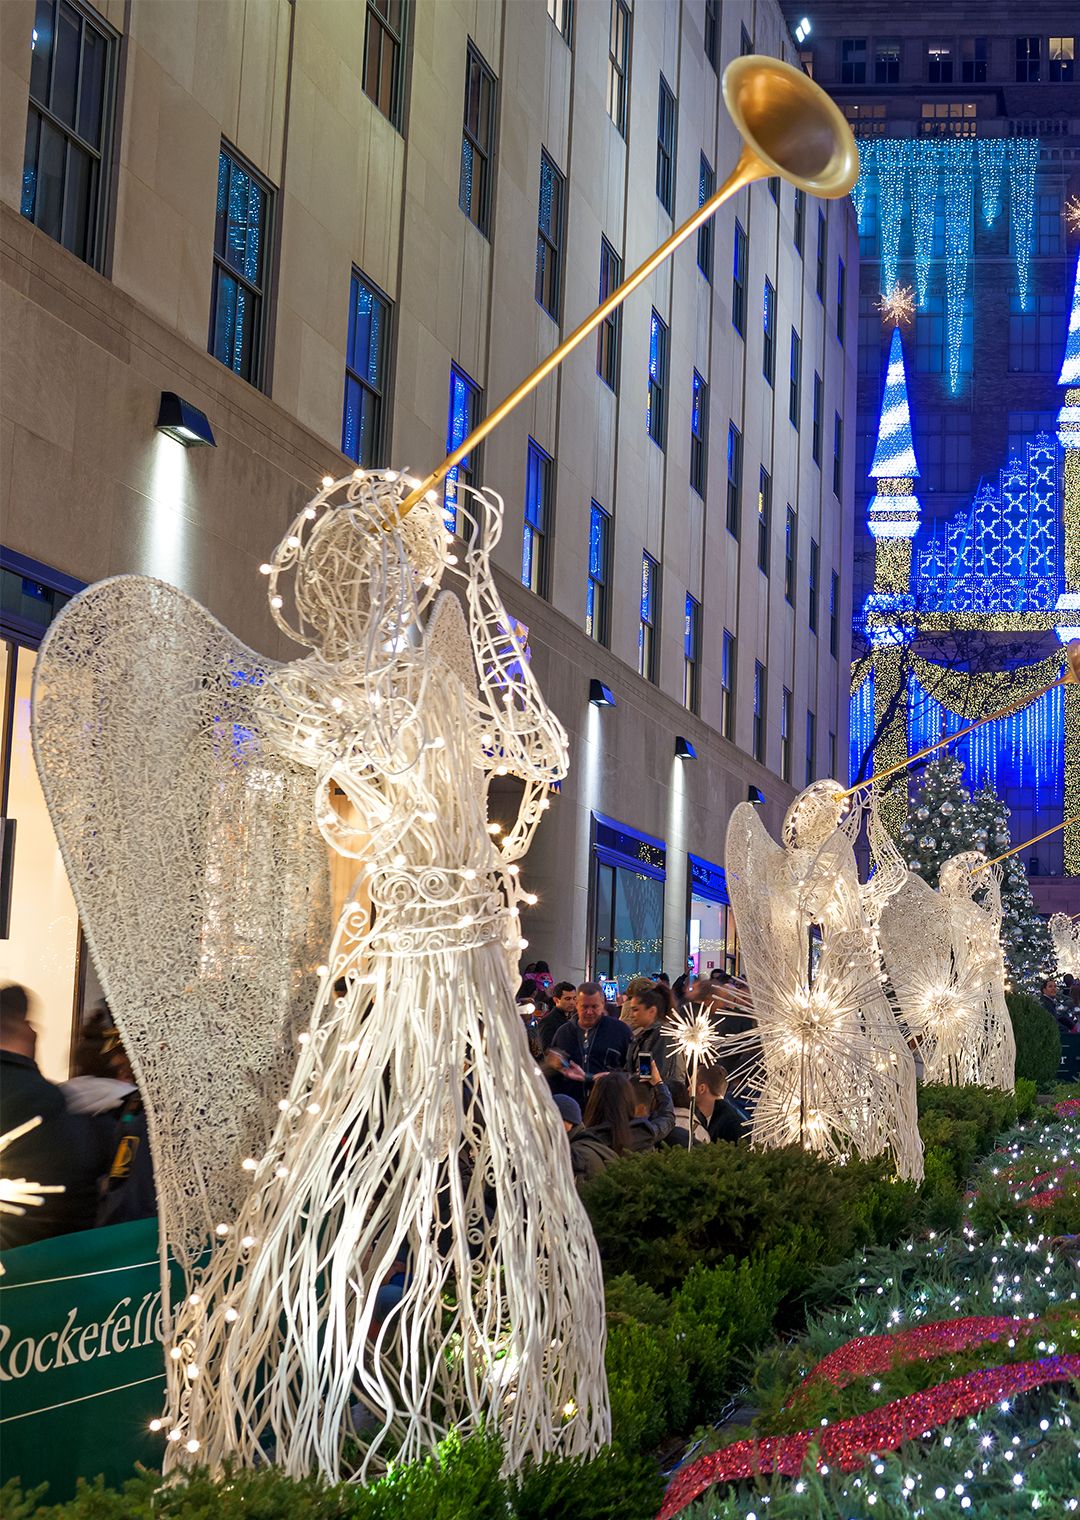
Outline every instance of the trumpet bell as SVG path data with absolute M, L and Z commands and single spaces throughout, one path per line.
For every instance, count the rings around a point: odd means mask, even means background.
M 724 71 L 722 86 L 726 106 L 745 143 L 744 152 L 762 164 L 762 175 L 778 175 L 806 192 L 822 198 L 839 198 L 851 190 L 859 174 L 859 155 L 849 123 L 833 100 L 800 69 L 762 54 L 736 57 Z

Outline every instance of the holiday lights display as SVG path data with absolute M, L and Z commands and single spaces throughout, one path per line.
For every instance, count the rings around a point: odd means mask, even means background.
M 1015 138 L 1010 141 L 1008 159 L 1010 187 L 1012 243 L 1017 272 L 1019 304 L 1022 311 L 1028 311 L 1030 296 L 1030 269 L 1035 240 L 1036 178 L 1039 160 L 1039 144 L 1036 138 Z
M 1004 138 L 979 137 L 976 141 L 979 175 L 981 208 L 985 225 L 991 228 L 1000 213 L 1003 172 L 1005 167 L 1008 144 L 1008 140 Z
M 813 1384 L 824 1381 L 840 1389 L 852 1381 L 876 1373 L 886 1373 L 899 1363 L 914 1360 L 927 1360 L 1020 1333 L 1030 1328 L 1029 1322 L 1014 1316 L 970 1316 L 922 1324 L 911 1328 L 855 1338 L 831 1352 L 806 1373 L 800 1386 L 787 1401 L 785 1408 L 797 1407 L 802 1395 Z
M 10 1177 L 0 1172 L 0 1213 L 21 1216 L 25 1214 L 28 1207 L 41 1207 L 45 1195 L 64 1193 L 63 1185 L 47 1185 L 21 1178 Z M 0 1135 L 0 1155 L 16 1141 L 40 1125 L 42 1121 L 41 1116 L 36 1116 Z M 4 1271 L 0 1265 L 0 1274 Z
M 973 161 L 974 147 L 972 139 L 957 139 L 952 142 L 943 162 L 946 272 L 946 324 L 949 365 L 950 390 L 955 394 L 959 387 L 961 346 L 963 337 L 964 311 L 972 250 L 973 228 L 972 202 L 973 198 Z M 1026 299 L 1027 264 L 1018 260 L 1022 306 Z M 1030 253 L 1030 227 L 1034 203 L 1027 211 L 1028 257 Z M 1014 221 L 1018 206 L 1013 195 Z
M 726 883 L 736 915 L 753 1008 L 748 1033 L 724 1037 L 724 1051 L 750 1054 L 745 1086 L 754 1094 L 751 1144 L 767 1148 L 794 1143 L 831 1159 L 888 1154 L 901 1177 L 922 1177 L 922 1147 L 917 1125 L 914 1060 L 882 990 L 873 944 L 878 916 L 904 877 L 903 861 L 888 846 L 870 804 L 847 808 L 839 782 L 823 780 L 801 792 L 785 818 L 782 845 L 770 839 L 754 806 L 740 803 L 729 820 L 725 852 Z M 882 853 L 868 889 L 860 884 L 852 843 L 865 818 Z
M 978 1084 L 1012 1091 L 1015 1077 L 1015 1043 L 1004 995 L 1004 965 L 1000 943 L 1001 907 L 999 876 L 979 872 L 986 858 L 975 851 L 952 857 L 941 866 L 937 891 L 912 872 L 884 905 L 878 935 L 883 961 L 904 1025 L 921 1051 L 925 1081 L 955 1085 Z M 982 890 L 985 906 L 974 898 Z
M 896 285 L 889 294 L 881 297 L 876 306 L 884 321 L 896 325 L 906 325 L 914 319 L 915 309 L 915 294 L 910 286 Z
M 690 1121 L 688 1127 L 688 1147 L 693 1145 L 694 1117 L 698 1072 L 700 1067 L 707 1067 L 717 1059 L 721 1050 L 721 1038 L 715 1024 L 711 1009 L 703 1004 L 692 1004 L 668 1017 L 663 1027 L 683 1057 L 687 1069 L 690 1098 Z
M 452 552 L 435 491 L 402 519 L 399 507 L 410 486 L 394 472 L 360 472 L 325 486 L 292 525 L 269 562 L 269 597 L 277 622 L 310 653 L 270 673 L 260 694 L 259 725 L 267 744 L 310 774 L 317 828 L 336 851 L 357 860 L 371 912 L 358 899 L 344 905 L 270 1143 L 246 1162 L 249 1191 L 242 1208 L 216 1226 L 217 1243 L 197 1289 L 180 1308 L 170 1348 L 184 1391 L 165 1414 L 168 1462 L 258 1464 L 266 1440 L 286 1473 L 364 1477 L 386 1454 L 413 1459 L 450 1429 L 499 1428 L 510 1468 L 547 1452 L 592 1453 L 609 1434 L 602 1291 L 598 1252 L 572 1180 L 561 1124 L 513 1003 L 523 894 L 518 865 L 548 804 L 549 783 L 567 772 L 566 734 L 545 705 L 494 583 L 489 557 L 500 537 L 502 501 L 457 482 L 458 526 L 466 544 L 463 562 Z M 524 784 L 515 819 L 505 831 L 488 824 L 488 791 L 494 777 L 514 773 Z M 374 1418 L 363 1455 L 351 1457 L 356 1404 Z M 340 790 L 366 827 L 359 837 L 334 804 Z
M 1058 974 L 1062 976 L 1069 974 L 1075 977 L 1080 977 L 1080 921 L 1074 921 L 1064 913 L 1056 913 L 1049 918 L 1049 928 L 1054 949 Z
M 912 233 L 918 306 L 923 306 L 927 299 L 931 260 L 934 250 L 934 230 L 935 210 L 938 196 L 941 161 L 937 139 L 927 138 L 914 141 L 911 145 L 912 161 L 911 186 L 912 208 Z

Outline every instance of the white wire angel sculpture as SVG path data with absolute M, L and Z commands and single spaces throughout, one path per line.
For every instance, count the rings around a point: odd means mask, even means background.
M 271 567 L 271 604 L 279 620 L 312 653 L 271 673 L 262 690 L 261 725 L 269 744 L 314 772 L 318 825 L 335 849 L 357 857 L 370 906 L 346 904 L 280 1119 L 265 1153 L 253 1159 L 252 1192 L 217 1246 L 201 1283 L 181 1312 L 172 1350 L 185 1392 L 166 1419 L 173 1454 L 220 1467 L 228 1458 L 254 1464 L 267 1449 L 289 1474 L 363 1475 L 388 1453 L 404 1461 L 428 1449 L 450 1429 L 492 1424 L 502 1433 L 508 1467 L 550 1451 L 593 1452 L 609 1435 L 601 1271 L 595 1241 L 575 1190 L 561 1123 L 514 1006 L 513 969 L 520 946 L 518 862 L 567 763 L 566 735 L 543 701 L 494 586 L 487 558 L 499 535 L 502 503 L 491 493 L 459 491 L 459 511 L 469 525 L 463 566 L 451 554 L 439 507 L 426 499 L 401 521 L 396 512 L 405 490 L 397 475 L 358 475 L 317 497 L 280 545 Z M 490 779 L 506 773 L 525 783 L 515 822 L 504 834 L 486 816 Z M 295 629 L 286 622 L 280 586 L 294 572 Z M 363 822 L 359 835 L 334 805 L 340 791 Z M 462 584 L 463 603 L 438 586 L 453 576 Z M 359 1413 L 369 1424 L 359 1452 L 353 1431 Z
M 1070 974 L 1080 978 L 1080 922 L 1075 922 L 1065 913 L 1056 913 L 1050 917 L 1049 927 L 1055 954 L 1057 975 L 1062 976 Z
M 1004 969 L 1000 941 L 1000 886 L 996 873 L 982 874 L 985 856 L 968 851 L 942 864 L 937 891 L 912 872 L 884 908 L 878 933 L 884 964 L 903 1023 L 916 1043 L 923 1061 L 925 1082 L 953 1085 L 987 1085 L 1011 1091 L 1014 1083 L 1015 1047 L 1004 997 Z M 982 884 L 987 902 L 981 906 L 972 895 Z
M 821 781 L 802 792 L 785 817 L 782 846 L 772 841 L 753 806 L 741 803 L 733 812 L 727 833 L 725 865 L 753 1007 L 753 1032 L 727 1043 L 755 1054 L 746 1085 L 755 1096 L 751 1143 L 765 1148 L 796 1143 L 827 1157 L 891 1155 L 900 1176 L 917 1181 L 922 1175 L 922 1149 L 917 1124 L 915 1071 L 912 1055 L 883 991 L 873 944 L 873 925 L 859 880 L 852 842 L 860 817 L 846 809 L 843 790 L 836 781 Z

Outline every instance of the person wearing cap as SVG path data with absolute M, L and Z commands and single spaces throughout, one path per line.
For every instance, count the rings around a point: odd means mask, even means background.
M 612 1162 L 617 1159 L 615 1152 L 599 1138 L 586 1130 L 583 1125 L 581 1108 L 576 1100 L 568 1095 L 560 1093 L 554 1095 L 554 1101 L 562 1118 L 568 1141 L 575 1184 L 589 1180 L 598 1175 Z

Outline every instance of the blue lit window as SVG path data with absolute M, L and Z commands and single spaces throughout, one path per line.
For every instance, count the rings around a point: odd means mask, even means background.
M 616 307 L 597 328 L 597 371 L 602 379 L 613 391 L 617 392 L 621 333 L 621 307 Z M 599 305 L 603 303 L 618 287 L 622 280 L 622 261 L 607 240 L 602 237 L 601 245 L 599 289 Z
M 721 656 L 721 697 L 720 730 L 721 736 L 730 740 L 734 738 L 735 708 L 736 638 L 726 628 L 723 632 Z
M 772 482 L 770 473 L 761 465 L 759 473 L 757 562 L 759 570 L 768 576 L 770 565 L 771 537 L 771 502 Z
M 358 271 L 354 271 L 351 280 L 341 451 L 365 468 L 374 468 L 385 464 L 386 427 L 386 389 L 392 303 Z
M 734 423 L 729 421 L 727 460 L 726 522 L 728 530 L 737 540 L 740 536 L 741 520 L 742 452 L 742 435 Z
M 732 325 L 741 336 L 745 334 L 748 245 L 747 236 L 740 222 L 736 219 L 733 252 L 732 307 Z
M 599 643 L 606 644 L 608 635 L 608 602 L 610 559 L 611 516 L 594 500 L 591 504 L 587 588 L 586 633 Z
M 695 369 L 692 380 L 691 420 L 690 485 L 703 498 L 705 493 L 707 470 L 708 419 L 709 403 L 709 386 Z
M 710 217 L 697 231 L 697 267 L 711 284 L 713 272 L 713 246 L 715 217 Z M 713 195 L 716 189 L 715 171 L 703 153 L 700 159 L 699 182 L 699 207 L 705 204 Z
M 780 772 L 782 780 L 788 783 L 792 781 L 792 750 L 791 733 L 793 700 L 792 692 L 785 686 L 782 690 L 780 737 Z
M 561 268 L 564 214 L 565 180 L 545 151 L 541 155 L 535 286 L 536 300 L 551 317 L 558 322 L 561 296 Z
M 257 387 L 261 383 L 265 334 L 267 250 L 270 236 L 271 193 L 266 183 L 230 148 L 222 147 L 219 158 L 209 350 L 218 360 Z
M 775 327 L 776 293 L 771 281 L 766 276 L 764 286 L 763 313 L 763 358 L 762 362 L 763 374 L 770 386 L 774 385 L 775 365 Z
M 1068 328 L 1069 299 L 1064 292 L 1045 292 L 1029 297 L 1027 312 L 1021 311 L 1018 297 L 1014 292 L 1010 300 L 1009 321 L 1009 367 L 1010 372 L 1053 374 L 1061 364 L 1062 334 Z
M 547 583 L 549 532 L 551 520 L 554 460 L 531 437 L 528 441 L 525 514 L 523 533 L 522 566 L 522 584 L 539 595 L 546 595 Z
M 806 745 L 805 768 L 805 785 L 809 787 L 816 777 L 816 714 L 808 709 L 806 716 Z
M 656 194 L 665 211 L 671 214 L 673 208 L 675 173 L 676 139 L 677 123 L 675 97 L 661 74 L 659 84 L 657 154 L 656 165 Z
M 474 45 L 470 41 L 467 53 L 463 130 L 459 179 L 459 207 L 485 237 L 489 232 L 492 182 L 492 171 L 497 82 L 494 75 Z
M 31 39 L 30 85 L 21 191 L 21 213 L 50 237 L 98 270 L 103 258 L 117 52 L 117 35 L 89 11 L 67 0 L 38 0 Z
M 650 336 L 647 416 L 647 430 L 650 437 L 662 449 L 666 446 L 666 416 L 668 357 L 668 328 L 654 308 L 651 315 Z
M 456 364 L 451 364 L 450 373 L 447 434 L 447 454 L 451 453 L 464 442 L 481 420 L 482 389 Z M 457 530 L 458 484 L 472 485 L 476 474 L 479 449 L 473 449 L 468 455 L 448 472 L 445 478 L 444 513 L 448 530 L 453 533 Z
M 642 562 L 639 631 L 639 672 L 646 680 L 655 681 L 656 675 L 658 638 L 659 568 L 658 562 L 645 551 Z
M 789 420 L 798 431 L 800 425 L 801 403 L 801 336 L 792 326 L 790 340 Z
M 683 702 L 687 709 L 693 712 L 698 711 L 701 638 L 701 604 L 688 592 L 685 601 L 684 624 L 684 681 Z

